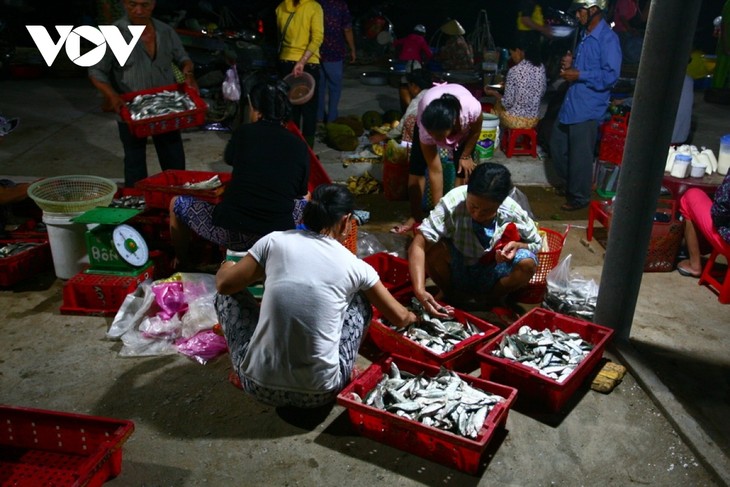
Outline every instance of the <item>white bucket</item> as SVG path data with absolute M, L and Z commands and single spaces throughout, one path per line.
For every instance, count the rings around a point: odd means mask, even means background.
M 89 263 L 85 239 L 86 225 L 72 222 L 71 219 L 82 213 L 62 213 L 44 212 L 42 220 L 47 228 L 56 277 L 63 279 L 69 279 L 81 271 L 85 264 Z
M 480 162 L 488 160 L 493 157 L 496 143 L 498 139 L 499 123 L 499 117 L 490 113 L 483 113 L 483 118 L 481 131 L 475 150 Z

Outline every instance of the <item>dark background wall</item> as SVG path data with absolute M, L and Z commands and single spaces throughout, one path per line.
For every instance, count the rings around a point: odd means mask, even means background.
M 408 33 L 415 24 L 424 24 L 428 30 L 428 37 L 449 18 L 457 19 L 469 33 L 473 30 L 480 10 L 485 9 L 490 22 L 490 30 L 497 45 L 504 45 L 515 30 L 518 0 L 346 0 L 355 18 L 362 18 L 380 12 L 392 21 L 398 36 Z M 0 21 L 5 21 L 6 27 L 0 35 L 14 37 L 19 45 L 33 46 L 32 42 L 23 26 L 33 23 L 46 25 L 94 23 L 101 0 L 76 0 L 52 2 L 37 0 L 0 0 Z M 204 2 L 218 12 L 224 6 L 245 23 L 251 23 L 260 18 L 264 19 L 271 30 L 274 9 L 280 0 L 208 0 Z M 715 52 L 716 41 L 712 36 L 712 20 L 719 15 L 725 0 L 703 0 L 699 21 L 695 29 L 695 47 L 706 52 Z M 195 0 L 157 0 L 156 15 L 163 16 L 179 9 L 185 9 L 192 15 L 200 14 L 204 9 L 199 8 L 202 2 Z M 544 9 L 552 8 L 566 10 L 572 0 L 539 0 Z

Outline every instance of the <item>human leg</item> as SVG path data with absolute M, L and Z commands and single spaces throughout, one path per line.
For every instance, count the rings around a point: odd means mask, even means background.
M 498 302 L 509 294 L 522 288 L 527 285 L 533 276 L 537 268 L 537 258 L 533 253 L 524 249 L 520 249 L 511 263 L 496 264 L 494 271 L 498 276 L 501 276 L 487 294 L 487 301 Z
M 397 228 L 395 233 L 408 233 L 413 227 L 413 225 L 420 223 L 424 217 L 422 200 L 425 193 L 425 186 L 426 162 L 420 146 L 420 139 L 418 133 L 418 126 L 415 125 L 413 135 L 413 142 L 411 148 L 409 160 L 408 194 L 410 213 L 410 217 L 404 224 Z
M 163 170 L 185 170 L 185 156 L 181 133 L 178 129 L 177 131 L 165 133 L 152 136 L 160 165 Z
M 169 225 L 171 241 L 175 255 L 175 260 L 173 263 L 173 268 L 178 269 L 186 269 L 190 267 L 189 256 L 189 244 L 191 236 L 191 232 L 189 228 L 178 215 L 178 211 L 181 214 L 187 211 L 187 204 L 183 205 L 184 202 L 178 203 L 178 200 L 182 198 L 191 198 L 189 197 L 176 196 L 172 198 L 169 207 L 169 215 L 170 221 Z M 180 208 L 176 212 L 175 207 L 177 204 Z
M 326 122 L 325 115 L 325 103 L 327 98 L 326 94 L 328 86 L 328 79 L 327 81 L 328 74 L 328 70 L 326 67 L 326 63 L 322 63 L 322 68 L 320 71 L 320 76 L 317 83 L 318 97 L 317 120 L 319 122 Z
M 558 177 L 562 180 L 560 184 L 565 184 L 568 176 L 568 151 L 569 147 L 568 126 L 560 123 L 556 118 L 551 134 L 549 144 L 552 163 Z
M 310 147 L 313 147 L 315 138 L 317 118 L 317 112 L 319 96 L 316 85 L 311 99 L 301 106 L 301 130 L 304 137 Z M 306 64 L 304 70 L 307 72 L 316 80 L 318 80 L 320 75 L 320 69 L 319 65 L 311 64 Z
M 243 386 L 241 370 L 243 361 L 248 349 L 259 318 L 259 305 L 247 289 L 233 295 L 224 295 L 216 294 L 214 300 L 217 316 L 227 343 L 232 366 L 232 370 L 229 380 L 236 386 L 245 390 Z
M 681 261 L 677 265 L 677 269 L 681 274 L 699 278 L 702 271 L 701 258 L 703 250 L 708 251 L 711 243 L 719 244 L 722 240 L 718 233 L 714 230 L 710 210 L 713 202 L 706 193 L 696 188 L 689 188 L 681 197 L 679 203 L 679 209 L 685 220 L 684 236 L 689 258 Z
M 326 68 L 328 71 L 328 89 L 329 97 L 327 101 L 327 123 L 332 122 L 339 117 L 338 107 L 342 92 L 344 65 L 343 61 L 334 62 L 324 63 L 320 69 L 322 71 Z
M 426 271 L 428 275 L 443 295 L 444 299 L 448 300 L 456 298 L 456 291 L 453 284 L 452 266 L 456 260 L 456 266 L 461 266 L 459 258 L 453 258 L 454 252 L 459 253 L 450 242 L 440 241 L 428 247 L 425 257 Z
M 350 380 L 357 355 L 365 332 L 372 318 L 372 308 L 363 293 L 356 293 L 346 310 L 339 345 L 339 356 L 340 382 L 336 389 L 342 390 Z
M 183 269 L 190 266 L 189 245 L 193 232 L 206 240 L 235 251 L 247 251 L 262 235 L 244 233 L 231 230 L 213 224 L 213 213 L 216 206 L 211 203 L 186 195 L 174 197 L 170 204 L 170 226 L 171 238 L 176 257 L 176 266 Z
M 577 209 L 586 207 L 590 202 L 592 190 L 592 181 L 595 146 L 597 135 L 597 122 L 593 120 L 570 125 L 568 129 L 569 133 L 569 157 L 568 161 L 566 195 L 567 205 L 564 205 L 564 209 Z
M 118 122 L 118 130 L 124 153 L 124 175 L 125 187 L 129 188 L 133 187 L 136 182 L 146 178 L 148 175 L 146 163 L 146 151 L 147 137 L 140 138 L 135 136 L 130 132 L 127 123 Z
M 405 113 L 405 112 L 411 101 L 412 97 L 408 88 L 408 84 L 402 82 L 399 86 L 399 95 L 401 111 Z

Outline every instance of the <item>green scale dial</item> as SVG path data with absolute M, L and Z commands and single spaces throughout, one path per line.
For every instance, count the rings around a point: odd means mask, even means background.
M 97 207 L 74 218 L 73 222 L 88 224 L 89 228 L 86 233 L 86 243 L 90 266 L 85 272 L 99 274 L 130 275 L 137 275 L 141 270 L 150 266 L 148 246 L 140 233 L 132 227 L 123 223 L 138 214 L 142 210 L 127 208 L 119 208 Z

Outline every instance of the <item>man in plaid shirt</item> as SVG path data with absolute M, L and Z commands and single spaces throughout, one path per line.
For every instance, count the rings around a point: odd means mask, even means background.
M 538 267 L 536 253 L 540 250 L 542 242 L 535 223 L 516 201 L 508 196 L 512 188 L 511 176 L 507 168 L 500 164 L 483 163 L 474 170 L 467 186 L 459 186 L 445 195 L 422 223 L 409 249 L 409 267 L 415 295 L 430 315 L 445 317 L 442 307 L 436 302 L 439 298 L 451 303 L 459 303 L 472 298 L 487 304 L 496 304 L 508 294 L 526 285 Z M 435 297 L 428 292 L 425 287 L 426 271 L 441 292 Z

